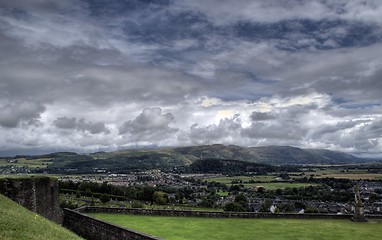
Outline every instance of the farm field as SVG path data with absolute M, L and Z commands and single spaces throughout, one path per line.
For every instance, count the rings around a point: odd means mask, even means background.
M 351 169 L 344 165 L 345 166 L 339 166 L 328 168 L 327 169 L 320 167 L 312 168 L 309 170 L 314 170 L 313 172 L 311 171 L 304 171 L 304 169 L 302 169 L 304 172 L 304 176 L 308 177 L 312 176 L 316 178 L 342 178 L 356 180 L 378 180 L 382 179 L 382 173 L 376 173 L 368 172 L 368 170 L 359 168 Z
M 237 184 L 241 184 L 245 186 L 246 187 L 260 187 L 260 186 L 266 189 L 267 190 L 272 190 L 290 188 L 296 188 L 310 186 L 315 184 L 305 183 L 301 183 L 279 182 L 270 182 L 274 180 L 275 180 L 275 176 L 265 175 L 263 176 L 258 176 L 250 177 L 246 176 L 228 177 L 222 177 L 205 179 L 208 181 L 213 183 L 213 181 L 230 185 L 234 182 L 233 185 Z
M 253 180 L 251 181 L 260 182 L 268 182 L 274 180 L 275 180 L 276 176 L 270 175 L 262 175 L 258 176 L 250 176 L 252 177 L 246 176 L 240 176 L 222 177 L 204 179 L 211 183 L 213 181 L 226 184 L 231 184 L 233 180 L 234 181 L 238 181 L 247 182 Z
M 248 183 L 242 184 L 246 187 L 260 187 L 260 186 L 267 190 L 272 190 L 290 188 L 297 188 L 311 186 L 316 184 L 304 183 L 298 183 L 280 182 L 275 182 L 273 183 Z
M 0 166 L 14 166 L 21 167 L 25 166 L 31 168 L 46 168 L 48 165 L 54 163 L 50 160 L 52 159 L 38 159 L 28 160 L 24 158 L 18 158 L 20 159 L 10 160 L 4 159 L 0 159 Z
M 340 178 L 356 180 L 381 180 L 382 178 L 382 174 L 374 173 L 333 173 L 329 174 L 323 173 L 325 174 L 317 174 L 316 173 L 315 178 Z
M 274 219 L 234 219 L 198 218 L 176 217 L 146 216 L 98 213 L 89 215 L 121 226 L 133 229 L 162 238 L 168 240 L 196 240 L 203 239 L 210 240 L 214 239 L 229 240 L 233 239 L 248 240 L 256 239 L 269 240 L 292 240 L 305 239 L 303 240 L 316 239 L 336 240 L 341 239 L 354 240 L 358 239 L 369 240 L 379 239 L 382 234 L 382 221 L 370 221 L 367 223 L 356 223 L 349 220 L 322 220 Z

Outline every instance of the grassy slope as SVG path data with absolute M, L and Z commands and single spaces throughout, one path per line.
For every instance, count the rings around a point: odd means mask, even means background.
M 64 239 L 69 240 L 82 239 L 73 233 L 57 224 L 50 221 L 26 209 L 0 194 L 0 239 L 5 240 L 41 240 L 39 239 L 59 240 Z
M 91 214 L 91 215 L 110 222 L 160 237 L 169 240 L 188 240 L 211 239 L 229 240 L 233 239 L 248 240 L 256 239 L 269 240 L 299 240 L 320 239 L 332 240 L 345 239 L 350 240 L 357 239 L 370 240 L 379 239 L 382 235 L 382 222 L 355 223 L 348 220 L 308 220 L 286 219 L 223 219 L 201 218 L 169 217 L 102 214 Z

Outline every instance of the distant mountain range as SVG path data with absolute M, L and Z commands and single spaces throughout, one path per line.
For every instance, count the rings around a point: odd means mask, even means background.
M 205 165 L 215 164 L 212 160 L 228 160 L 231 162 L 218 162 L 232 165 L 237 160 L 237 167 L 246 168 L 256 166 L 243 163 L 275 165 L 295 165 L 318 164 L 348 164 L 369 162 L 378 160 L 372 159 L 359 158 L 353 155 L 341 152 L 319 149 L 303 149 L 287 146 L 246 147 L 231 145 L 226 145 L 216 144 L 212 145 L 181 147 L 175 147 L 151 149 L 134 149 L 111 152 L 100 152 L 89 154 L 80 154 L 69 152 L 62 152 L 33 156 L 16 156 L 15 158 L 20 157 L 24 157 L 28 159 L 46 159 L 52 162 L 47 169 L 50 172 L 68 172 L 73 171 L 81 173 L 99 171 L 105 170 L 109 172 L 115 172 L 130 171 L 148 169 L 168 169 L 186 167 L 198 164 L 199 167 L 205 167 L 200 163 L 206 160 L 211 161 Z
M 154 155 L 160 159 L 172 160 L 180 164 L 189 165 L 197 160 L 210 159 L 223 159 L 238 160 L 257 163 L 261 163 L 277 165 L 312 164 L 342 164 L 366 162 L 371 161 L 375 161 L 375 159 L 360 158 L 353 155 L 341 152 L 321 149 L 304 149 L 287 146 L 275 146 L 253 147 L 242 147 L 234 145 L 230 145 L 214 144 L 215 145 L 210 145 L 183 147 L 148 149 L 141 149 L 127 150 L 112 152 L 104 152 L 91 154 L 92 157 L 96 159 L 105 159 L 117 156 L 133 157 L 144 156 L 152 156 Z

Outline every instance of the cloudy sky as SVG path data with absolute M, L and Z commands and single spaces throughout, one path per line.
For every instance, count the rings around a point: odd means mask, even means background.
M 382 0 L 129 0 L 0 0 L 0 154 L 63 151 L 91 152 L 143 147 L 199 145 L 219 143 L 246 146 L 285 145 L 308 148 L 323 148 L 373 156 L 382 156 Z

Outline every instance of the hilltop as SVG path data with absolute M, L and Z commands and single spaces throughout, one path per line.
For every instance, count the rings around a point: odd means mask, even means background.
M 188 165 L 200 159 L 228 159 L 245 161 L 249 162 L 282 165 L 301 164 L 344 164 L 364 162 L 370 160 L 368 159 L 360 158 L 353 155 L 337 151 L 333 151 L 321 149 L 304 149 L 288 146 L 275 146 L 253 147 L 244 147 L 232 145 L 213 144 L 215 145 L 209 145 L 182 147 L 151 149 L 142 149 L 126 150 L 107 153 L 97 153 L 90 155 L 96 159 L 105 159 L 117 156 L 131 157 L 154 156 L 161 159 L 174 160 L 180 165 Z

